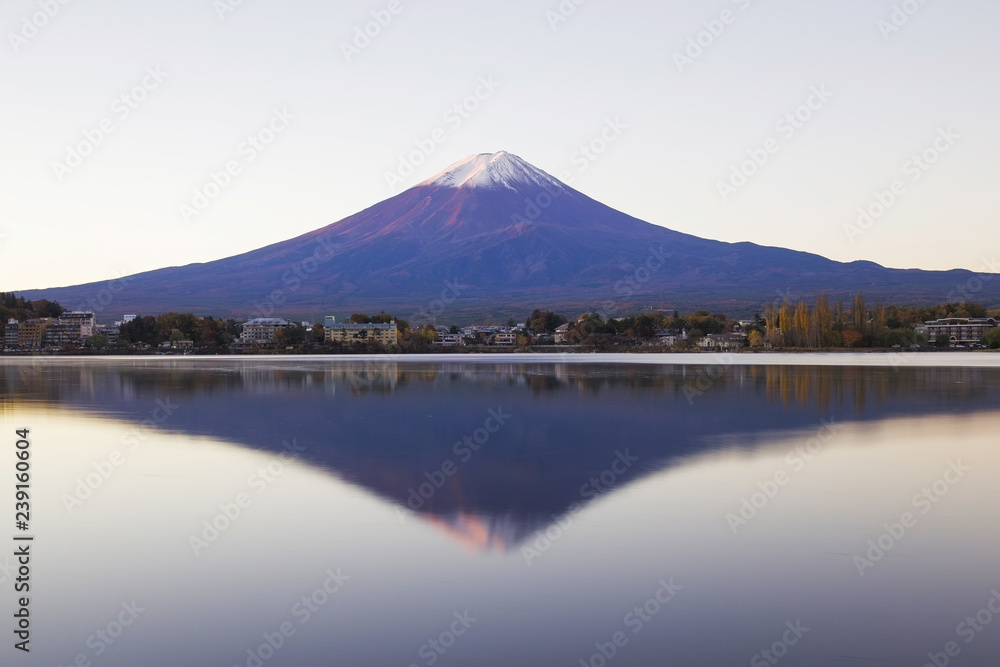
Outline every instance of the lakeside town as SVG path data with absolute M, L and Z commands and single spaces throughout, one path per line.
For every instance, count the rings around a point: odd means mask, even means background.
M 4 354 L 152 354 L 399 353 L 554 350 L 575 351 L 700 351 L 858 349 L 1000 349 L 1000 313 L 974 303 L 956 303 L 927 308 L 887 306 L 877 299 L 871 305 L 858 293 L 849 308 L 819 296 L 814 303 L 784 301 L 767 304 L 763 314 L 740 320 L 700 310 L 684 316 L 660 312 L 608 319 L 597 313 L 585 313 L 572 320 L 554 312 L 535 309 L 524 322 L 488 323 L 464 326 L 427 324 L 415 325 L 385 312 L 371 316 L 356 312 L 340 323 L 334 315 L 319 323 L 274 317 L 237 320 L 173 313 L 150 316 L 127 314 L 120 320 L 101 324 L 93 311 L 67 311 L 53 301 L 27 301 L 10 293 L 0 295 L 0 315 L 5 319 Z

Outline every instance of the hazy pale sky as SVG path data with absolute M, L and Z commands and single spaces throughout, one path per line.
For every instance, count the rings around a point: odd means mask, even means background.
M 799 0 L 733 0 L 653 2 L 647 0 L 357 1 L 172 0 L 168 3 L 77 0 L 8 0 L 0 9 L 0 133 L 0 291 L 66 285 L 238 254 L 330 224 L 419 182 L 469 154 L 507 150 L 553 174 L 570 173 L 572 185 L 595 199 L 649 222 L 708 238 L 783 246 L 846 261 L 863 258 L 894 267 L 979 269 L 1000 250 L 996 160 L 1000 152 L 1000 4 L 992 0 L 803 2 Z M 432 154 L 410 173 L 399 161 L 420 148 Z M 859 206 L 877 214 L 858 224 Z

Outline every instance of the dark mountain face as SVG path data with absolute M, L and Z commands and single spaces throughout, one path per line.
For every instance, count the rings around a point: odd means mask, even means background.
M 745 243 L 732 244 L 707 240 L 649 224 L 596 202 L 509 153 L 472 155 L 428 181 L 328 227 L 244 254 L 207 263 L 157 270 L 129 277 L 108 306 L 99 301 L 103 283 L 25 292 L 25 297 L 55 299 L 67 307 L 99 310 L 105 319 L 131 311 L 149 314 L 172 311 L 225 316 L 314 315 L 321 313 L 384 309 L 419 321 L 421 313 L 458 321 L 465 315 L 524 315 L 534 307 L 597 310 L 613 316 L 646 305 L 656 308 L 709 307 L 735 314 L 752 312 L 782 294 L 801 298 L 822 292 L 845 297 L 858 290 L 896 303 L 933 304 L 961 300 L 955 290 L 974 276 L 968 271 L 937 272 L 887 269 L 871 262 L 838 263 L 812 254 Z M 1000 281 L 987 281 L 976 298 L 991 305 L 1000 304 Z

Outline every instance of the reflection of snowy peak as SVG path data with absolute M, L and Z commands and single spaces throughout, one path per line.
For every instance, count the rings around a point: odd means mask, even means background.
M 475 551 L 482 551 L 504 553 L 517 549 L 525 540 L 552 523 L 553 518 L 538 517 L 536 521 L 529 521 L 509 515 L 498 515 L 474 514 L 461 512 L 446 515 L 418 514 L 419 517 L 438 527 L 458 542 Z
M 494 188 L 503 187 L 517 192 L 528 186 L 562 190 L 563 186 L 557 180 L 518 157 L 503 151 L 491 154 L 487 153 L 470 156 L 461 160 L 442 172 L 422 183 L 421 186 L 440 186 L 458 188 L 468 187 L 479 188 Z

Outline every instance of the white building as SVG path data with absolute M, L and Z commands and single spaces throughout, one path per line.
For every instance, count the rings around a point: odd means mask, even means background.
M 940 334 L 948 335 L 951 344 L 963 344 L 978 343 L 990 330 L 998 325 L 995 318 L 946 318 L 937 320 L 925 322 L 925 326 L 916 328 L 917 333 L 927 333 L 930 342 L 934 342 Z
M 240 342 L 246 344 L 269 344 L 274 342 L 275 336 L 278 331 L 291 326 L 291 323 L 286 320 L 278 318 L 258 318 L 247 321 L 243 326 L 243 330 L 240 338 Z
M 701 338 L 696 344 L 703 349 L 724 350 L 738 349 L 743 347 L 745 343 L 745 339 L 736 334 L 709 334 Z
M 653 344 L 663 346 L 673 346 L 679 342 L 686 341 L 688 337 L 686 330 L 666 329 L 656 330 L 656 335 Z
M 16 347 L 18 344 L 18 334 L 19 328 L 17 319 L 10 318 L 5 328 L 5 347 Z
M 69 312 L 64 312 L 58 319 L 60 323 L 79 327 L 79 338 L 84 341 L 92 336 L 97 332 L 97 326 L 95 314 L 92 312 L 73 311 Z

